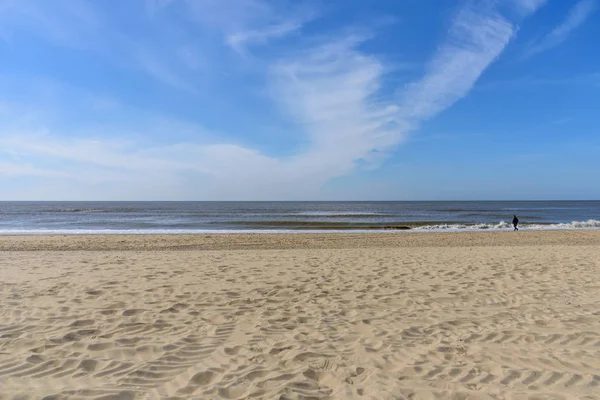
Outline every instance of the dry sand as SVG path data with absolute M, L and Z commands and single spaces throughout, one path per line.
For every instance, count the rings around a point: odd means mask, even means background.
M 600 399 L 600 231 L 522 232 L 422 234 L 400 233 L 353 235 L 73 236 L 0 237 L 0 399 L 163 399 L 321 398 L 326 399 Z

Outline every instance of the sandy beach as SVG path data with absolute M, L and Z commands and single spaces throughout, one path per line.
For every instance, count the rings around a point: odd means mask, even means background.
M 600 399 L 600 231 L 506 232 L 254 235 L 159 235 L 0 236 L 0 399 L 324 399 Z

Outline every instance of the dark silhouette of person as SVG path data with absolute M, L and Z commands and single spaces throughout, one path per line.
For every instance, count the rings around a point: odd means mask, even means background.
M 515 214 L 512 221 L 514 227 L 514 231 L 518 231 L 518 227 L 517 226 L 519 222 L 519 220 Z

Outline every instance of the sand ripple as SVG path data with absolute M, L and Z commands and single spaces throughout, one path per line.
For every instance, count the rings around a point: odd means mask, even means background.
M 0 399 L 246 399 L 345 399 L 360 398 L 383 399 L 553 399 L 600 398 L 600 286 L 597 282 L 600 270 L 600 249 L 595 246 L 546 246 L 509 247 L 391 248 L 308 250 L 61 252 L 0 252 L 2 279 L 0 286 Z

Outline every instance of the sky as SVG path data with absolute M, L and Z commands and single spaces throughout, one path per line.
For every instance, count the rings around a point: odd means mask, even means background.
M 471 200 L 600 199 L 600 0 L 244 0 L 0 0 L 0 200 Z

